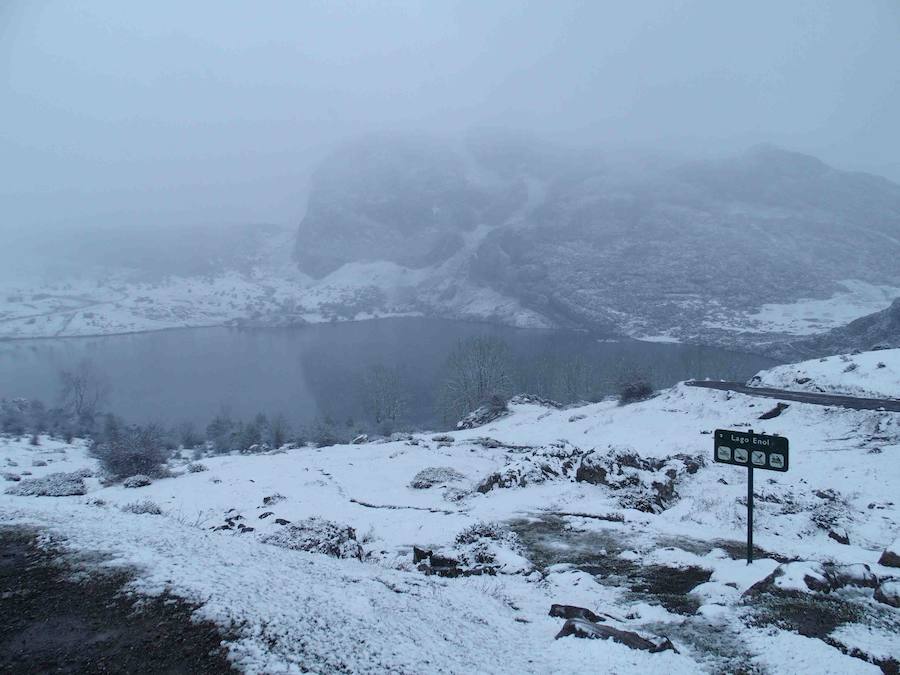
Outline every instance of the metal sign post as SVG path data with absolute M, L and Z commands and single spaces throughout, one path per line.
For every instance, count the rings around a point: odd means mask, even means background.
M 754 486 L 754 469 L 752 465 L 748 465 L 748 479 L 747 483 L 748 487 L 747 502 L 747 547 L 746 551 L 747 563 L 751 564 L 753 560 L 753 508 Z
M 787 438 L 773 435 L 755 434 L 752 429 L 747 431 L 716 430 L 714 437 L 714 458 L 715 462 L 747 467 L 748 472 L 747 515 L 747 563 L 751 564 L 753 560 L 753 526 L 754 468 L 784 472 L 788 471 L 789 461 L 789 443 Z

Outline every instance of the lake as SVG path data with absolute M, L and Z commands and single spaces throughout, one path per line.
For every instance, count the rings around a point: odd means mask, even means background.
M 89 358 L 108 380 L 110 391 L 105 408 L 135 422 L 158 421 L 170 424 L 189 420 L 202 427 L 224 407 L 235 417 L 248 419 L 259 412 L 284 414 L 296 425 L 327 414 L 337 420 L 362 420 L 366 414 L 359 387 L 360 375 L 372 364 L 400 366 L 411 426 L 436 428 L 442 425 L 435 409 L 436 393 L 448 354 L 461 339 L 488 334 L 505 340 L 520 369 L 528 370 L 554 357 L 577 355 L 597 373 L 601 393 L 614 393 L 623 373 L 640 371 L 660 388 L 684 379 L 705 377 L 743 380 L 775 363 L 767 358 L 708 347 L 633 341 L 608 341 L 586 332 L 512 328 L 490 324 L 423 318 L 395 318 L 366 321 L 320 324 L 283 328 L 197 328 L 100 337 L 49 339 L 0 342 L 0 397 L 37 398 L 54 405 L 59 392 L 59 372 Z

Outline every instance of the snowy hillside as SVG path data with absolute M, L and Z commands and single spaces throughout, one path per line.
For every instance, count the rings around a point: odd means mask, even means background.
M 822 332 L 884 308 L 900 294 L 900 277 L 896 262 L 900 249 L 900 186 L 880 178 L 835 170 L 815 158 L 773 147 L 757 147 L 732 157 L 688 163 L 638 155 L 622 157 L 599 151 L 551 150 L 526 139 L 497 139 L 476 136 L 460 147 L 396 138 L 368 138 L 340 149 L 323 163 L 312 183 L 309 209 L 298 231 L 295 255 L 301 270 L 319 278 L 346 263 L 387 261 L 426 272 L 431 284 L 443 283 L 443 294 L 432 303 L 437 311 L 454 295 L 457 284 L 474 284 L 515 300 L 551 324 L 615 330 L 634 336 L 663 336 L 748 345 L 776 336 L 787 337 Z M 458 274 L 444 276 L 448 262 Z
M 790 390 L 842 394 L 860 397 L 900 399 L 900 348 L 834 356 L 781 366 L 760 373 L 750 381 L 751 386 L 769 387 Z
M 0 466 L 11 494 L 0 495 L 1 521 L 39 524 L 72 551 L 101 551 L 111 564 L 137 567 L 136 591 L 154 594 L 167 590 L 203 604 L 198 613 L 230 630 L 229 652 L 236 665 L 252 672 L 386 672 L 670 672 L 875 673 L 900 652 L 900 610 L 874 598 L 895 598 L 900 569 L 877 564 L 882 553 L 900 534 L 896 485 L 900 483 L 900 414 L 825 408 L 795 403 L 774 419 L 758 419 L 775 401 L 679 385 L 645 402 L 621 407 L 610 401 L 567 410 L 530 403 L 511 404 L 510 414 L 479 428 L 348 446 L 286 449 L 263 455 L 205 457 L 201 467 L 173 459 L 172 476 L 142 487 L 102 486 L 84 445 L 0 439 Z M 782 434 L 792 441 L 789 473 L 756 472 L 756 561 L 749 567 L 744 561 L 746 472 L 712 462 L 712 430 L 722 427 Z M 585 607 L 611 628 L 640 635 L 652 647 L 669 637 L 676 649 L 656 653 L 610 640 L 556 639 L 564 620 L 547 614 L 554 603 Z M 32 478 L 72 472 L 67 485 L 84 480 L 83 495 L 35 498 Z
M 259 265 L 245 272 L 228 271 L 204 276 L 170 276 L 149 282 L 119 272 L 104 280 L 77 280 L 26 285 L 11 283 L 0 287 L 0 339 L 103 335 L 192 327 L 230 325 L 279 326 L 412 315 L 438 315 L 448 318 L 488 320 L 519 327 L 547 327 L 551 325 L 544 317 L 522 307 L 520 302 L 488 288 L 448 280 L 459 277 L 449 263 L 444 277 L 430 278 L 420 270 L 412 270 L 390 262 L 349 263 L 321 279 L 313 279 L 297 271 L 294 265 Z M 436 309 L 437 298 L 441 298 L 441 310 Z M 452 299 L 447 296 L 447 288 L 452 289 Z

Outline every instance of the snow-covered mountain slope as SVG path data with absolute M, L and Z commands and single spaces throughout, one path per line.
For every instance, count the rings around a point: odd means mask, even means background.
M 729 159 L 686 163 L 659 158 L 552 149 L 527 140 L 480 137 L 458 146 L 430 140 L 371 138 L 339 148 L 314 175 L 307 213 L 296 235 L 275 227 L 230 229 L 216 247 L 204 242 L 212 236 L 144 233 L 123 255 L 114 255 L 123 233 L 104 246 L 99 235 L 71 250 L 66 267 L 107 265 L 81 282 L 73 272 L 42 282 L 21 276 L 0 286 L 0 337 L 38 337 L 119 333 L 175 327 L 232 324 L 274 325 L 416 314 L 449 318 L 492 320 L 517 326 L 594 328 L 612 334 L 744 348 L 790 360 L 874 346 L 873 340 L 895 339 L 882 312 L 900 293 L 900 186 L 876 177 L 837 171 L 810 157 L 771 148 L 758 148 Z
M 872 582 L 888 590 L 900 571 L 876 562 L 900 531 L 900 509 L 895 494 L 900 475 L 900 414 L 792 405 L 775 419 L 757 419 L 770 405 L 763 399 L 678 385 L 648 401 L 623 407 L 611 401 L 566 410 L 527 403 L 512 404 L 509 414 L 482 427 L 435 436 L 416 434 L 401 440 L 324 448 L 295 448 L 264 455 L 202 458 L 205 471 L 188 472 L 186 460 L 173 462 L 174 476 L 139 488 L 102 487 L 95 477 L 86 479 L 86 495 L 54 498 L 0 494 L 2 521 L 39 524 L 75 551 L 99 551 L 111 557 L 107 564 L 138 566 L 136 590 L 153 594 L 166 590 L 202 603 L 200 613 L 235 632 L 229 650 L 237 665 L 250 671 L 483 672 L 597 671 L 694 673 L 745 670 L 786 673 L 880 672 L 876 665 L 900 654 L 900 611 L 873 599 Z M 712 430 L 721 427 L 782 434 L 792 441 L 789 473 L 756 472 L 756 562 L 748 567 L 743 560 L 745 471 L 712 462 Z M 24 479 L 96 466 L 83 445 L 68 446 L 46 439 L 37 447 L 8 438 L 0 441 L 0 466 Z M 602 615 L 604 623 L 657 640 L 669 636 L 679 652 L 648 653 L 606 640 L 553 639 L 563 621 L 546 615 L 552 603 L 575 604 Z M 352 527 L 363 559 L 343 559 L 278 547 L 312 516 Z M 147 500 L 157 505 L 161 514 L 135 514 L 129 504 Z M 459 578 L 442 577 L 438 554 L 452 561 Z M 415 563 L 413 545 L 433 554 Z M 842 591 L 828 594 L 816 580 Z
M 747 345 L 769 337 L 821 332 L 887 306 L 900 292 L 900 187 L 877 177 L 838 171 L 810 157 L 765 146 L 722 160 L 685 163 L 615 158 L 600 153 L 535 151 L 526 140 L 494 144 L 479 138 L 460 150 L 396 139 L 369 139 L 343 148 L 325 163 L 313 182 L 309 211 L 298 232 L 297 259 L 301 269 L 317 277 L 352 261 L 386 260 L 427 272 L 427 286 L 441 286 L 441 294 L 421 299 L 427 312 L 451 311 L 456 289 L 475 284 L 510 298 L 552 324 L 612 329 L 634 335 L 661 335 Z M 811 320 L 789 320 L 804 304 L 839 299 L 842 311 L 830 317 L 822 310 Z
M 900 399 L 900 348 L 826 357 L 778 367 L 760 373 L 750 381 L 751 386 L 770 387 L 789 390 L 842 394 L 861 397 Z
M 798 339 L 793 339 L 770 345 L 765 348 L 771 355 L 789 360 L 812 356 L 820 356 L 856 350 L 867 350 L 876 347 L 900 348 L 900 296 L 886 308 L 851 321 L 847 325 L 834 328 L 827 332 Z
M 278 326 L 411 315 L 438 315 L 450 318 L 489 320 L 520 327 L 551 327 L 548 319 L 524 307 L 521 302 L 488 287 L 466 282 L 459 270 L 459 258 L 443 263 L 440 275 L 384 261 L 347 263 L 319 280 L 297 271 L 296 265 L 275 258 L 256 261 L 242 271 L 224 270 L 200 276 L 169 275 L 151 279 L 124 270 L 111 271 L 100 279 L 74 277 L 64 281 L 0 284 L 0 339 L 100 335 L 190 327 L 228 325 Z M 272 239 L 272 245 L 284 244 L 283 236 Z

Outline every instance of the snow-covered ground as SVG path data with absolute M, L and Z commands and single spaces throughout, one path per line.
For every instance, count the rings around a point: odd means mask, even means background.
M 790 390 L 829 393 L 863 397 L 900 399 L 900 348 L 834 356 L 781 366 L 760 373 L 750 381 L 751 386 L 770 387 Z
M 205 471 L 187 472 L 188 459 L 172 461 L 175 475 L 140 488 L 103 487 L 97 478 L 86 479 L 87 495 L 51 498 L 0 494 L 0 521 L 37 524 L 74 552 L 98 551 L 108 556 L 104 564 L 136 567 L 135 591 L 147 593 L 171 592 L 201 603 L 198 613 L 231 631 L 230 654 L 238 666 L 252 672 L 573 672 L 666 672 L 879 673 L 879 667 L 844 653 L 853 649 L 873 661 L 900 655 L 900 611 L 873 600 L 873 589 L 851 585 L 829 594 L 810 592 L 802 578 L 821 574 L 822 565 L 864 563 L 881 579 L 900 576 L 900 569 L 878 565 L 879 556 L 899 533 L 900 414 L 793 404 L 776 419 L 756 419 L 772 405 L 758 398 L 679 385 L 648 401 L 623 407 L 607 402 L 562 410 L 531 403 L 513 404 L 509 415 L 481 427 L 441 436 L 417 434 L 405 440 L 323 448 L 296 448 L 264 455 L 204 457 Z M 792 441 L 789 473 L 757 472 L 755 524 L 759 558 L 750 567 L 742 560 L 746 488 L 744 471 L 712 462 L 712 431 L 719 426 L 785 435 Z M 518 534 L 492 543 L 498 574 L 452 578 L 430 575 L 413 564 L 412 546 L 462 556 L 458 533 L 481 521 L 499 521 Z M 26 478 L 98 467 L 81 442 L 70 445 L 44 438 L 39 446 L 7 438 L 0 441 L 0 471 Z M 263 540 L 313 515 L 353 527 L 365 553 L 363 560 L 334 558 L 265 544 Z M 552 603 L 579 605 L 602 615 L 607 624 L 655 638 L 668 636 L 679 650 L 649 653 L 607 640 L 553 639 L 564 621 L 547 615 Z M 777 586 L 815 615 L 837 603 L 847 615 L 817 635 L 800 635 L 766 596 L 744 593 L 778 568 Z M 160 506 L 162 515 L 130 513 L 119 508 L 146 499 Z M 437 466 L 435 486 L 417 489 L 409 485 L 421 471 Z
M 705 327 L 758 335 L 777 334 L 796 336 L 807 336 L 825 332 L 848 323 L 858 318 L 886 309 L 896 297 L 900 296 L 900 288 L 895 286 L 875 285 L 853 279 L 840 282 L 845 290 L 824 299 L 802 299 L 789 303 L 767 303 L 755 312 L 734 312 L 723 308 L 713 309 L 719 316 L 705 321 Z

